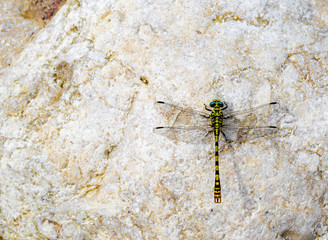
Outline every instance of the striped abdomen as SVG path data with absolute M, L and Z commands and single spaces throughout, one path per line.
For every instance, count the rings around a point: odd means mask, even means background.
M 211 114 L 211 119 L 213 130 L 213 131 L 215 138 L 215 177 L 214 196 L 214 200 L 217 204 L 221 202 L 221 188 L 220 184 L 219 167 L 219 137 L 223 124 L 223 114 L 220 107 L 214 107 L 214 108 Z

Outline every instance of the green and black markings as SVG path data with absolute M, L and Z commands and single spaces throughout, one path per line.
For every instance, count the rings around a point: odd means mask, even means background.
M 222 111 L 228 107 L 224 105 L 224 103 L 217 99 L 215 99 L 210 103 L 210 107 L 212 107 L 213 108 L 211 112 L 210 119 L 211 117 L 211 126 L 212 126 L 215 138 L 215 175 L 214 196 L 214 200 L 217 204 L 221 202 L 221 189 L 219 171 L 219 138 L 221 130 L 223 126 L 224 117 Z
M 205 105 L 205 109 L 211 113 L 209 114 L 186 108 L 182 108 L 178 106 L 161 101 L 157 101 L 157 104 L 161 106 L 173 118 L 173 122 L 171 126 L 159 127 L 154 128 L 153 131 L 158 134 L 162 135 L 175 140 L 189 142 L 198 142 L 205 141 L 213 132 L 215 141 L 215 170 L 214 193 L 214 203 L 221 203 L 221 189 L 219 169 L 219 142 L 220 134 L 222 134 L 223 139 L 228 142 L 238 141 L 238 138 L 234 139 L 232 138 L 240 135 L 236 134 L 228 135 L 235 131 L 242 132 L 246 134 L 253 129 L 262 133 L 257 136 L 260 137 L 272 133 L 278 128 L 275 126 L 263 126 L 253 125 L 249 126 L 241 125 L 236 125 L 237 122 L 236 117 L 244 115 L 254 115 L 255 112 L 269 106 L 278 104 L 276 102 L 272 102 L 254 108 L 250 108 L 246 110 L 222 113 L 228 108 L 226 103 L 219 100 L 219 99 L 215 99 L 209 104 L 210 108 Z

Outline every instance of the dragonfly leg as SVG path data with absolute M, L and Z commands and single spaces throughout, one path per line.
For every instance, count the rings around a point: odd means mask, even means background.
M 223 110 L 224 110 L 228 108 L 228 104 L 227 106 L 226 102 L 222 102 L 224 103 L 224 107 L 220 109 Z
M 223 131 L 221 131 L 222 135 L 224 139 L 227 143 L 231 143 L 232 141 L 228 139 Z
M 200 115 L 208 119 L 209 117 L 210 119 L 210 115 L 204 115 L 202 114 Z
M 204 136 L 206 137 L 211 133 L 213 133 L 213 130 L 212 130 L 208 131 L 208 133 Z
M 222 130 L 221 132 L 223 137 L 225 141 L 229 142 L 229 141 L 226 136 L 224 132 Z
M 212 109 L 208 108 L 208 107 L 204 102 L 205 109 L 208 111 L 212 112 Z

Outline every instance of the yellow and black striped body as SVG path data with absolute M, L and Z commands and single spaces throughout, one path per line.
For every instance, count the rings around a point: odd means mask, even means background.
M 214 100 L 213 100 L 210 106 L 212 107 L 212 111 L 210 116 L 211 120 L 211 124 L 213 129 L 213 131 L 215 138 L 215 177 L 214 196 L 214 200 L 217 204 L 221 202 L 221 188 L 220 184 L 219 167 L 219 138 L 221 130 L 223 126 L 223 122 L 224 118 L 222 111 L 222 105 L 218 105 L 223 103 L 220 100 L 216 99 Z

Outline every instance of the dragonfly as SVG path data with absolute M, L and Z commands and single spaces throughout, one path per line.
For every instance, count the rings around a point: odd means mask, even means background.
M 215 170 L 214 193 L 214 203 L 221 203 L 221 189 L 219 167 L 219 143 L 220 135 L 229 144 L 235 141 L 243 142 L 277 132 L 277 127 L 270 125 L 258 125 L 270 116 L 270 111 L 272 107 L 278 104 L 277 102 L 272 102 L 244 110 L 238 111 L 232 111 L 228 109 L 227 103 L 215 98 L 208 106 L 204 103 L 206 112 L 204 112 L 182 107 L 162 101 L 157 101 L 156 105 L 163 111 L 167 119 L 172 123 L 168 126 L 154 127 L 153 132 L 171 139 L 179 141 L 183 141 L 188 143 L 209 142 L 214 140 L 215 144 Z

